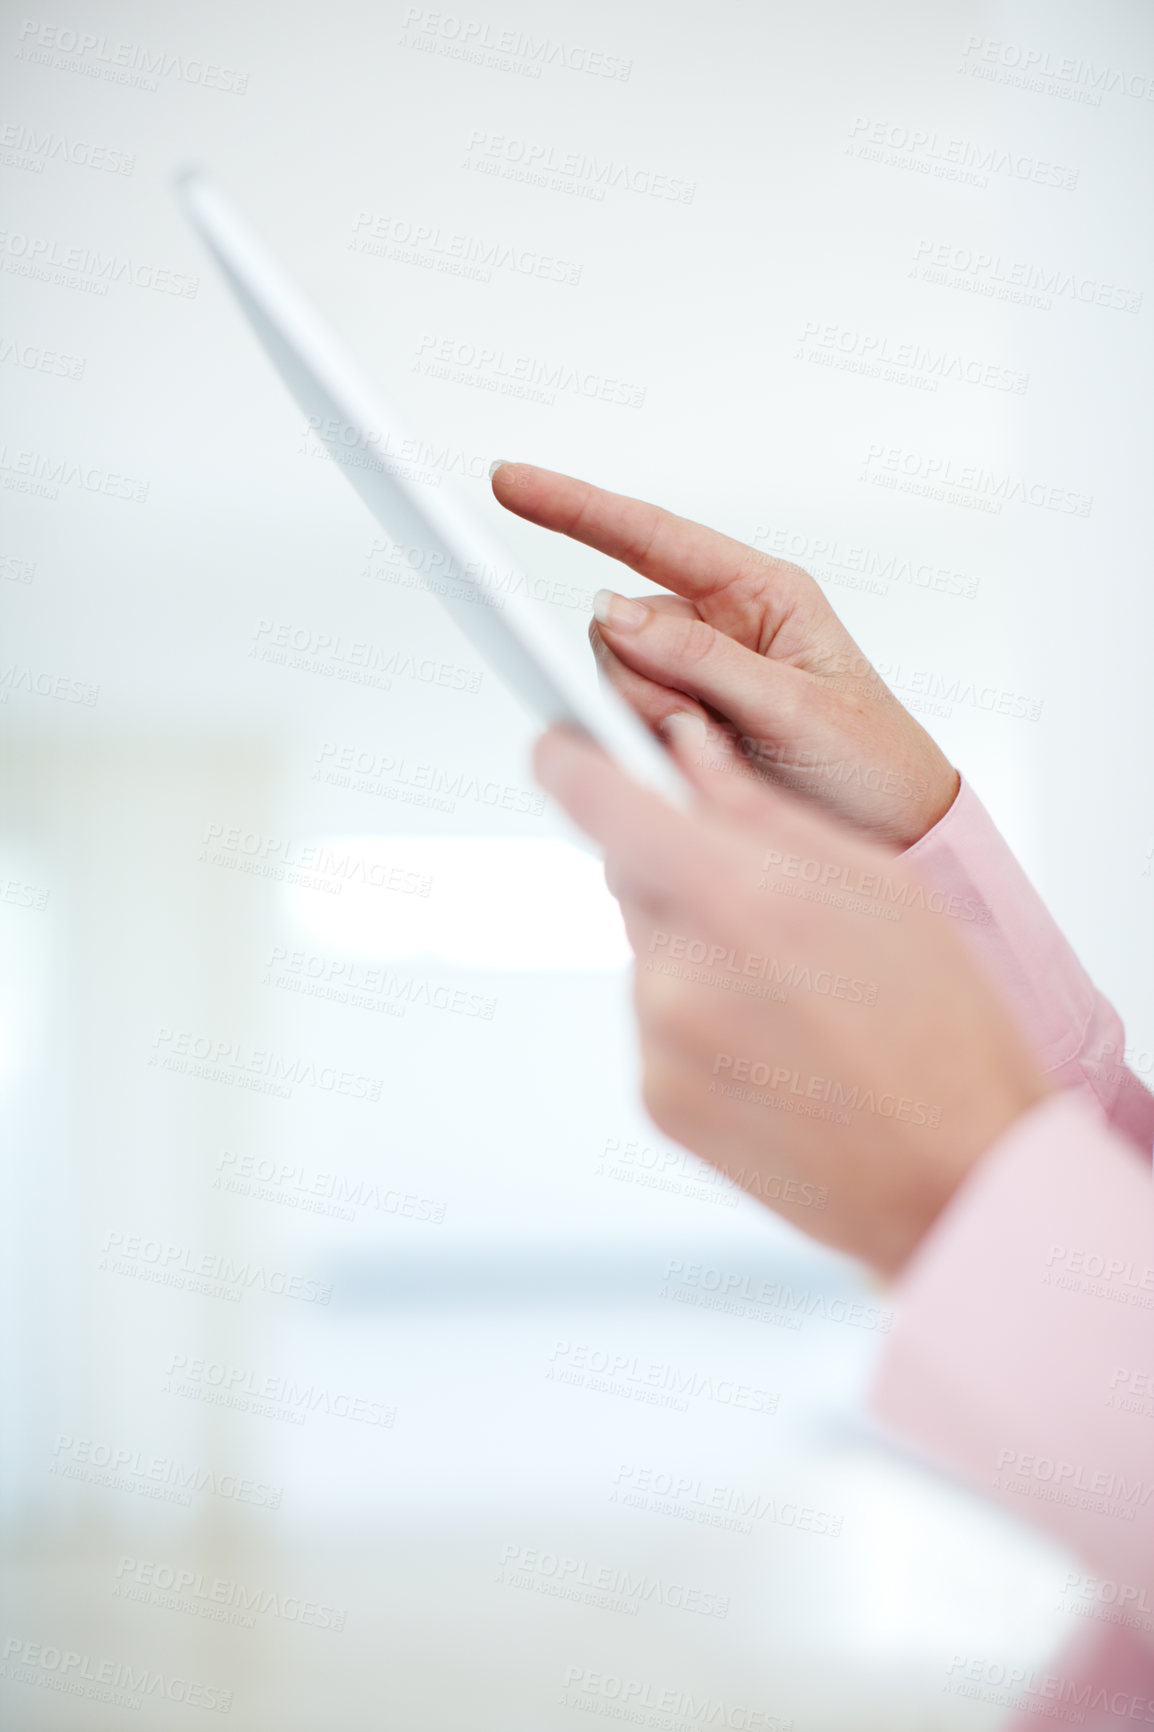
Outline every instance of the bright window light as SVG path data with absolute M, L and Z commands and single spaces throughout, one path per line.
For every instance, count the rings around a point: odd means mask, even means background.
M 618 907 L 606 889 L 600 861 L 564 840 L 475 837 L 324 837 L 301 853 L 310 865 L 294 875 L 311 881 L 285 885 L 289 916 L 301 935 L 321 948 L 384 959 L 407 959 L 492 970 L 601 972 L 620 970 L 632 959 Z

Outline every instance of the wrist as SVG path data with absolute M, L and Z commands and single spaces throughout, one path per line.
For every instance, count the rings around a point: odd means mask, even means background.
M 903 850 L 911 848 L 932 830 L 942 819 L 954 804 L 961 786 L 961 775 L 936 748 L 925 779 L 926 785 L 925 792 L 916 803 L 905 834 L 898 840 Z
M 934 1161 L 925 1163 L 907 1189 L 904 1208 L 896 1210 L 881 1254 L 873 1260 L 882 1274 L 895 1280 L 937 1222 L 948 1211 L 959 1191 L 996 1146 L 1036 1107 L 1054 1091 L 1032 1065 L 1025 1065 L 991 1081 L 971 1098 L 953 1136 Z

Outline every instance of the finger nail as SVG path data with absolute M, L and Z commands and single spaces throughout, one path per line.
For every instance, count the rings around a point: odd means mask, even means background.
M 490 464 L 488 473 L 491 480 L 494 475 L 496 470 L 511 460 L 497 459 Z
M 706 743 L 707 733 L 706 723 L 701 717 L 690 711 L 678 710 L 665 717 L 659 726 L 659 731 L 674 749 L 686 753 L 702 751 Z
M 625 632 L 636 630 L 644 623 L 650 612 L 641 602 L 624 597 L 608 589 L 600 589 L 593 599 L 593 613 L 598 623 L 611 629 Z

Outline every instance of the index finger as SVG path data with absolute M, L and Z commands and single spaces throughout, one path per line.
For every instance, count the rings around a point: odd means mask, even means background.
M 722 600 L 742 612 L 747 602 L 761 611 L 766 601 L 766 577 L 782 563 L 721 533 L 650 503 L 601 489 L 585 481 L 528 464 L 504 461 L 493 467 L 492 489 L 500 504 L 531 522 L 564 534 L 618 560 L 646 578 L 694 602 L 713 603 L 708 616 L 716 620 L 717 603 Z

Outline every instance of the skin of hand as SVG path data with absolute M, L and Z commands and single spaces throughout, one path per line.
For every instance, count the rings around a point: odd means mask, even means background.
M 913 893 L 919 884 L 892 851 L 869 842 L 850 826 L 752 775 L 731 745 L 727 762 L 703 755 L 703 723 L 687 717 L 666 730 L 676 757 L 697 791 L 694 809 L 684 813 L 631 781 L 608 757 L 572 729 L 554 727 L 537 744 L 534 765 L 539 780 L 606 852 L 606 879 L 620 903 L 635 956 L 635 1005 L 640 1029 L 644 1104 L 657 1127 L 818 1240 L 861 1258 L 886 1276 L 896 1275 L 970 1170 L 997 1138 L 1049 1091 L 1010 1017 L 946 914 L 932 912 Z M 797 896 L 813 878 L 807 863 L 817 862 L 822 878 L 859 893 L 820 901 Z
M 590 637 L 601 671 L 654 730 L 676 710 L 699 715 L 764 777 L 806 796 L 883 842 L 908 848 L 944 816 L 956 796 L 960 778 L 935 742 L 886 686 L 839 620 L 817 582 L 800 568 L 655 506 L 532 465 L 504 461 L 493 466 L 492 489 L 499 503 L 527 520 L 592 546 L 672 593 L 628 599 L 605 589 L 598 594 Z

